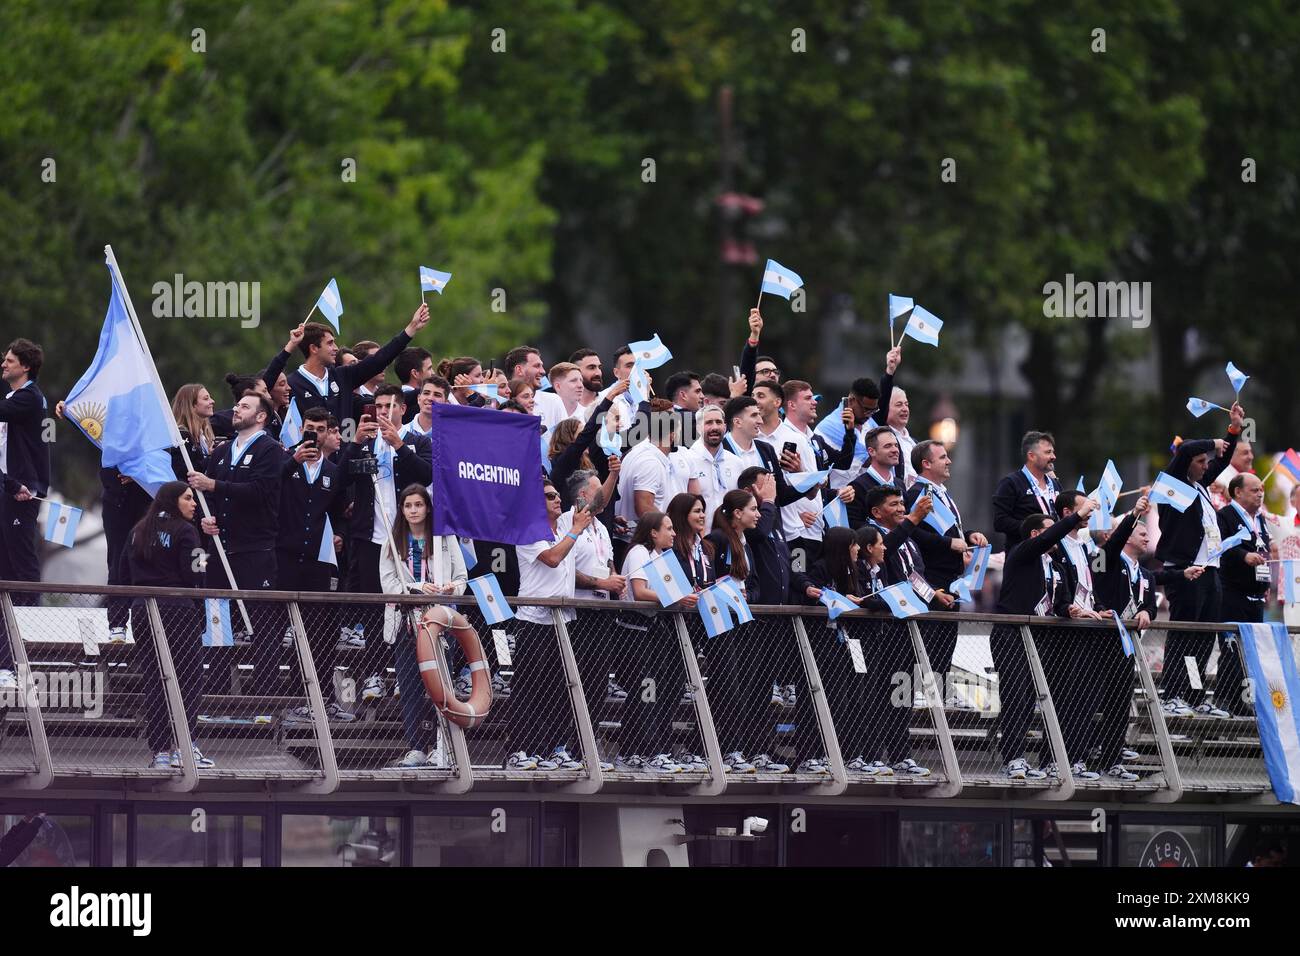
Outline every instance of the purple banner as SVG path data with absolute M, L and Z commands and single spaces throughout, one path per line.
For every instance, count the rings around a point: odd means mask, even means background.
M 528 544 L 552 538 L 543 493 L 539 417 L 450 404 L 432 405 L 433 480 L 431 487 L 434 533 L 458 535 L 510 544 Z

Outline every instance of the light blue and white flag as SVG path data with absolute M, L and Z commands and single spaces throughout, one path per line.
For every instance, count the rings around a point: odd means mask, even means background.
M 1130 635 L 1122 621 L 1117 611 L 1112 610 L 1111 614 L 1119 632 L 1122 647 L 1127 657 L 1132 657 L 1134 653 L 1134 646 Z
M 110 301 L 94 360 L 65 398 L 65 416 L 101 449 L 101 466 L 118 469 L 154 496 L 162 484 L 175 479 L 169 450 L 183 443 L 146 342 L 137 332 L 128 310 L 128 293 L 112 258 L 107 263 L 112 281 Z
M 798 274 L 771 259 L 767 259 L 761 287 L 763 293 L 778 295 L 789 300 L 793 292 L 803 286 L 803 280 Z
M 1123 481 L 1112 460 L 1108 460 L 1105 467 L 1095 495 L 1101 509 L 1111 514 L 1119 499 L 1123 486 Z
M 635 361 L 629 373 L 629 388 L 627 394 L 634 406 L 638 406 L 642 403 L 650 400 L 651 396 L 649 378 L 644 367 Z
M 753 621 L 754 617 L 743 592 L 735 580 L 729 575 L 722 575 L 713 585 L 722 595 L 731 612 L 735 616 L 737 623 L 748 623 Z
M 844 613 L 856 610 L 859 607 L 841 593 L 831 588 L 827 587 L 821 589 L 821 595 L 819 601 L 827 608 L 829 619 L 833 621 Z
M 1300 560 L 1295 559 L 1281 560 L 1279 575 L 1281 581 L 1285 604 L 1293 604 L 1300 603 Z
M 473 539 L 463 536 L 459 536 L 458 542 L 464 561 L 467 572 L 471 570 L 477 565 L 477 558 Z
M 966 604 L 973 604 L 973 596 L 968 582 L 965 577 L 959 577 L 951 583 L 948 590 L 950 594 L 954 595 L 962 602 Z
M 693 591 L 674 552 L 665 551 L 653 558 L 639 569 L 645 572 L 648 585 L 654 590 L 661 604 L 667 607 L 681 600 Z
M 939 334 L 943 325 L 942 321 L 921 306 L 915 306 L 903 331 L 903 335 L 908 336 L 922 343 L 937 347 L 939 343 Z
M 1084 476 L 1080 475 L 1076 484 L 1076 491 L 1081 492 L 1085 492 L 1085 483 Z
M 551 389 L 551 384 L 548 376 L 544 374 L 539 381 L 535 391 L 546 391 Z
M 231 603 L 229 599 L 205 599 L 205 627 L 202 639 L 202 645 L 210 647 L 234 647 L 234 639 L 231 621 Z
M 552 470 L 552 464 L 549 447 L 550 441 L 550 431 L 549 429 L 540 436 L 541 461 L 544 472 L 549 476 Z
M 659 367 L 671 360 L 673 356 L 670 350 L 662 343 L 657 333 L 649 340 L 645 340 L 627 343 L 635 363 L 639 363 L 645 370 L 651 370 Z
M 822 518 L 828 528 L 838 527 L 843 528 L 849 528 L 846 504 L 837 496 L 831 499 L 822 510 Z
M 608 431 L 608 416 L 598 429 L 597 443 L 607 457 L 622 456 L 621 434 L 613 435 Z
M 1297 698 L 1300 694 L 1300 682 L 1294 653 L 1285 623 L 1239 623 L 1240 648 L 1253 689 L 1254 706 L 1264 759 L 1276 797 L 1281 802 L 1300 803 L 1300 717 L 1296 710 Z
M 1227 538 L 1222 540 L 1218 546 L 1207 550 L 1207 560 L 1212 560 L 1221 556 L 1233 547 L 1250 541 L 1253 536 L 1251 530 L 1244 526 Z
M 728 604 L 723 598 L 723 594 L 711 586 L 698 594 L 697 609 L 708 637 L 713 638 L 731 629 L 736 625 Z
M 914 303 L 912 298 L 890 293 L 888 299 L 888 306 L 891 342 L 893 341 L 894 335 L 895 320 L 905 315 L 913 309 Z
M 468 580 L 468 585 L 475 597 L 479 610 L 488 625 L 495 625 L 515 617 L 514 611 L 509 605 L 503 593 L 496 575 L 491 573 Z
M 825 482 L 829 475 L 829 470 L 811 472 L 793 472 L 786 475 L 786 482 L 797 491 L 804 493 Z
M 882 590 L 878 594 L 887 604 L 895 617 L 904 618 L 924 613 L 927 608 L 907 581 L 903 581 Z
M 1211 410 L 1216 409 L 1224 411 L 1230 411 L 1222 406 L 1195 397 L 1187 399 L 1187 409 L 1193 416 L 1197 418 L 1201 417 Z
M 946 535 L 947 531 L 956 523 L 956 517 L 953 513 L 944 503 L 938 495 L 929 494 L 932 505 L 932 509 L 923 520 L 932 527 L 936 529 L 940 535 Z M 927 496 L 923 494 L 917 496 L 912 509 L 914 513 L 922 498 Z
M 82 509 L 50 500 L 47 504 L 47 513 L 44 531 L 45 540 L 70 548 L 74 546 L 77 527 L 83 513 Z
M 296 398 L 292 396 L 281 426 L 280 435 L 280 441 L 284 448 L 288 449 L 299 443 L 303 436 L 303 419 L 296 402 Z
M 1107 509 L 1099 507 L 1089 514 L 1088 527 L 1090 531 L 1108 531 L 1113 530 L 1114 522 L 1112 513 Z
M 452 273 L 439 271 L 428 267 L 420 266 L 419 268 L 421 291 L 434 291 L 441 295 L 446 285 L 452 278 Z
M 971 589 L 975 591 L 982 590 L 991 552 L 991 545 L 984 545 L 973 548 L 971 552 L 972 559 L 964 576 Z
M 329 564 L 337 568 L 338 564 L 333 540 L 334 536 L 331 519 L 327 513 L 324 518 L 323 534 L 317 557 L 318 562 Z
M 339 319 L 344 311 L 336 281 L 333 277 L 319 296 L 315 306 L 335 329 L 336 333 L 340 332 Z
M 471 393 L 477 394 L 490 401 L 497 403 L 501 402 L 498 385 L 491 383 L 482 383 L 463 387 Z
M 1150 500 L 1157 505 L 1168 505 L 1173 507 L 1181 513 L 1187 509 L 1197 499 L 1197 492 L 1193 487 L 1161 471 L 1157 476 L 1149 492 Z
M 1234 363 L 1229 361 L 1226 366 L 1225 371 L 1230 380 L 1236 394 L 1239 395 L 1242 388 L 1250 376 L 1243 373 L 1235 367 Z
M 837 450 L 842 449 L 846 435 L 845 427 L 842 418 L 845 400 L 841 399 L 837 406 L 814 427 L 814 434 L 822 437 L 828 445 Z

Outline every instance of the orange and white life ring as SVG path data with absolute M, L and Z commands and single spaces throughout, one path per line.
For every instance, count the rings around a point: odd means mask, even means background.
M 489 667 L 483 647 L 475 629 L 470 624 L 460 629 L 452 626 L 453 615 L 450 607 L 428 607 L 421 616 L 416 644 L 416 657 L 426 691 L 436 709 L 452 722 L 465 729 L 475 728 L 486 718 L 493 700 Z M 437 655 L 430 629 L 433 624 L 452 632 L 467 660 L 471 676 L 471 693 L 468 701 L 462 701 L 456 695 L 449 679 L 440 672 Z M 441 612 L 447 615 L 446 623 L 432 619 Z

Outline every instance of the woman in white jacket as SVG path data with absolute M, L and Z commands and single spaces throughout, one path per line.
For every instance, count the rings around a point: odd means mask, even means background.
M 398 511 L 390 538 L 380 547 L 380 583 L 385 594 L 463 594 L 467 584 L 467 572 L 458 539 L 454 536 L 432 535 L 432 508 L 427 488 L 413 483 L 403 489 L 398 498 Z M 434 745 L 434 729 L 438 726 L 437 714 L 425 690 L 417 661 L 415 637 L 410 625 L 410 606 L 389 605 L 385 613 L 385 640 L 392 643 L 395 669 L 400 693 L 403 726 L 409 749 L 396 765 L 403 768 L 426 767 L 431 763 L 428 753 Z M 432 613 L 446 620 L 430 624 L 431 636 L 438 641 L 444 629 L 469 627 L 469 623 L 452 606 L 440 606 Z

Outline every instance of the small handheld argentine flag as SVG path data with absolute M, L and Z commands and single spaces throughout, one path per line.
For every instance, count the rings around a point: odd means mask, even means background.
M 1151 487 L 1149 494 L 1151 501 L 1158 505 L 1168 505 L 1173 507 L 1181 513 L 1185 511 L 1197 498 L 1197 492 L 1193 487 L 1163 472 L 1160 471 Z
M 780 264 L 772 259 L 768 259 L 766 263 L 761 288 L 763 293 L 778 295 L 789 300 L 793 292 L 803 286 L 803 280 L 798 274 Z
M 948 591 L 956 596 L 958 600 L 965 604 L 974 604 L 973 597 L 969 583 L 965 577 L 959 577 L 950 584 Z
M 657 333 L 649 340 L 645 340 L 627 343 L 635 362 L 639 363 L 643 369 L 649 370 L 657 368 L 665 364 L 673 358 L 672 353 L 661 341 Z
M 849 528 L 847 510 L 844 501 L 837 496 L 831 499 L 822 510 L 822 518 L 828 528 Z
M 920 342 L 937 347 L 939 343 L 939 335 L 944 322 L 921 306 L 915 306 L 903 331 L 903 335 L 913 338 Z
M 754 617 L 743 592 L 735 580 L 729 575 L 723 575 L 713 585 L 719 592 L 736 618 L 737 623 L 749 623 L 753 621 Z
M 1121 643 L 1126 656 L 1132 657 L 1134 653 L 1134 646 L 1130 635 L 1122 621 L 1117 611 L 1112 610 L 1111 613 L 1120 635 Z
M 334 535 L 330 517 L 327 513 L 325 516 L 322 538 L 317 558 L 318 562 L 332 565 L 337 568 L 337 559 L 333 539 Z
M 1088 527 L 1089 531 L 1109 531 L 1113 530 L 1114 524 L 1113 515 L 1109 509 L 1105 508 L 1098 508 L 1091 513 L 1088 520 Z
M 44 531 L 45 540 L 70 548 L 74 546 L 77 527 L 83 513 L 82 509 L 49 500 Z
M 608 430 L 609 419 L 607 417 L 601 424 L 597 437 L 597 443 L 607 457 L 622 456 L 621 434 L 611 434 Z
M 1113 461 L 1108 459 L 1096 492 L 1096 499 L 1100 506 L 1099 510 L 1111 513 L 1118 501 L 1123 485 L 1123 481 Z
M 645 572 L 648 584 L 655 592 L 662 606 L 667 607 L 681 600 L 693 591 L 673 551 L 665 551 L 650 560 L 640 570 Z
M 956 523 L 956 517 L 944 503 L 938 495 L 929 494 L 932 505 L 932 509 L 923 520 L 932 527 L 936 529 L 940 535 L 946 535 L 947 531 Z M 915 511 L 921 500 L 926 495 L 918 495 L 912 510 Z
M 1235 367 L 1234 363 L 1229 361 L 1226 366 L 1225 371 L 1230 380 L 1236 394 L 1239 395 L 1242 388 L 1250 376 L 1243 373 Z
M 475 597 L 480 611 L 488 625 L 496 625 L 516 616 L 506 600 L 495 574 L 489 573 L 469 580 L 468 585 Z
M 280 442 L 287 449 L 299 443 L 302 439 L 303 423 L 302 417 L 296 402 L 296 397 L 292 397 L 281 426 L 280 435 Z
M 797 491 L 805 493 L 826 481 L 829 475 L 829 470 L 822 471 L 790 473 L 786 475 L 786 482 Z
M 1187 409 L 1193 416 L 1197 418 L 1201 417 L 1212 409 L 1229 411 L 1221 406 L 1196 397 L 1190 397 L 1187 402 Z
M 497 403 L 501 402 L 498 385 L 491 383 L 483 383 L 475 385 L 461 386 L 471 393 L 477 394 L 490 401 Z
M 1222 540 L 1218 546 L 1207 551 L 1207 560 L 1212 560 L 1221 556 L 1232 548 L 1242 543 L 1249 542 L 1252 538 L 1252 533 L 1250 529 L 1244 526 L 1227 538 Z
M 841 593 L 831 588 L 822 588 L 819 600 L 827 609 L 829 619 L 833 621 L 846 612 L 855 610 L 859 607 Z
M 1076 484 L 1076 491 L 1081 493 L 1085 492 L 1085 483 L 1084 476 L 1080 475 Z
M 842 418 L 845 400 L 841 399 L 837 406 L 814 427 L 814 434 L 820 436 L 833 448 L 837 450 L 842 449 L 846 434 Z
M 231 624 L 230 599 L 205 599 L 205 625 L 202 641 L 203 646 L 216 647 L 234 647 L 233 630 Z
M 336 333 L 340 331 L 339 318 L 344 311 L 336 281 L 333 277 L 318 298 L 315 306 L 329 321 L 335 329 Z
M 888 295 L 888 306 L 891 341 L 893 340 L 893 335 L 895 320 L 905 315 L 913 309 L 914 303 L 913 298 L 892 294 Z
M 477 558 L 473 539 L 462 536 L 458 539 L 459 546 L 465 563 L 466 571 L 472 570 L 477 565 Z
M 650 383 L 644 367 L 635 361 L 633 366 L 629 373 L 629 389 L 626 393 L 633 404 L 638 406 L 642 403 L 651 400 Z
M 1291 559 L 1280 561 L 1280 575 L 1285 604 L 1295 604 L 1300 603 L 1300 560 Z
M 713 638 L 732 629 L 735 625 L 728 603 L 724 600 L 721 592 L 715 586 L 704 589 L 698 596 L 697 609 L 708 638 Z
M 974 548 L 971 553 L 972 559 L 964 577 L 971 589 L 975 591 L 982 590 L 991 552 L 991 545 L 981 545 Z
M 1239 624 L 1240 646 L 1247 675 L 1251 678 L 1254 690 L 1254 708 L 1264 760 L 1277 799 L 1282 802 L 1300 803 L 1300 717 L 1295 708 L 1300 693 L 1300 676 L 1285 624 L 1279 622 Z
M 882 590 L 878 594 L 887 604 L 895 617 L 904 618 L 920 614 L 926 611 L 926 606 L 907 582 L 903 581 Z
M 434 291 L 441 295 L 447 283 L 451 280 L 452 274 L 448 272 L 442 272 L 428 267 L 420 266 L 419 270 L 421 291 Z

